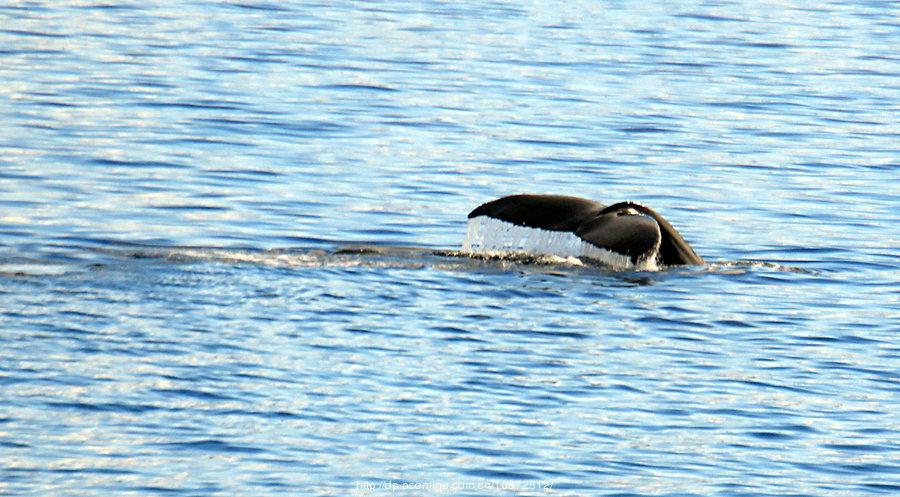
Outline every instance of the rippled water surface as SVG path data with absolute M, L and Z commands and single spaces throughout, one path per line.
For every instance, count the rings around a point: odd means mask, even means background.
M 0 495 L 139 495 L 892 495 L 900 493 L 900 346 L 900 215 L 900 56 L 900 9 L 894 1 L 801 2 L 114 2 L 4 2 L 0 14 Z M 520 192 L 574 194 L 608 203 L 631 199 L 651 206 L 672 221 L 710 265 L 656 272 L 612 272 L 562 261 L 460 257 L 467 212 L 489 199 Z

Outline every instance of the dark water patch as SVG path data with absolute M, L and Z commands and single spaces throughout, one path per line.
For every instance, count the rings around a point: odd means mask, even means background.
M 513 120 L 502 123 L 507 125 L 533 129 L 550 129 L 569 130 L 588 129 L 587 127 L 570 123 L 557 123 L 535 122 L 524 122 Z M 557 156 L 547 157 L 547 161 L 557 161 L 564 162 L 566 159 Z M 575 162 L 578 162 L 578 159 L 571 159 Z M 530 143 L 529 141 L 525 141 L 525 143 Z
M 235 56 L 225 56 L 221 59 L 230 62 L 235 62 L 244 63 L 248 65 L 275 64 L 282 64 L 286 61 L 276 55 L 270 54 L 253 54 L 255 55 Z M 223 72 L 232 73 L 239 73 L 244 71 L 236 69 L 219 69 Z
M 161 409 L 160 407 L 151 405 L 143 404 L 112 403 L 96 402 L 72 402 L 53 401 L 44 403 L 47 406 L 54 409 L 72 410 L 98 413 L 103 412 L 115 412 L 136 414 L 140 414 Z
M 783 441 L 792 440 L 797 437 L 787 433 L 767 431 L 755 431 L 753 432 L 748 432 L 747 435 L 753 438 L 769 441 Z
M 391 87 L 371 84 L 329 84 L 317 87 L 323 89 L 360 92 L 372 92 L 381 93 L 379 92 L 389 93 L 398 92 L 399 90 Z
M 609 388 L 626 392 L 644 394 L 648 392 L 644 390 L 631 385 L 625 384 L 618 384 L 610 385 Z
M 708 329 L 713 328 L 713 325 L 707 323 L 691 321 L 679 319 L 674 319 L 657 316 L 646 316 L 635 319 L 636 322 L 640 322 L 670 327 L 682 327 Z
M 183 204 L 181 205 L 150 205 L 151 208 L 162 210 L 181 211 L 225 211 L 232 210 L 228 207 L 196 204 L 192 205 L 188 204 Z
M 858 485 L 860 488 L 890 495 L 895 495 L 900 492 L 900 484 L 884 483 L 863 483 Z
M 767 431 L 751 432 L 751 437 L 753 433 L 775 433 L 790 437 L 797 438 L 804 436 L 820 433 L 819 430 L 807 425 L 801 424 L 777 424 L 779 425 L 768 426 L 766 427 L 777 431 Z
M 225 131 L 232 131 L 243 128 L 249 132 L 253 130 L 265 129 L 268 133 L 276 133 L 288 136 L 325 137 L 322 135 L 332 135 L 336 133 L 349 130 L 348 126 L 335 122 L 311 120 L 294 120 L 286 121 L 251 119 L 237 119 L 233 117 L 220 117 L 218 118 L 197 118 L 197 122 L 212 124 L 217 129 Z
M 794 336 L 794 338 L 800 341 L 826 344 L 829 343 L 839 342 L 842 340 L 840 338 L 828 336 Z
M 747 20 L 738 18 L 704 13 L 691 12 L 687 13 L 675 14 L 674 17 L 688 19 L 718 22 L 744 22 Z
M 29 174 L 26 172 L 4 170 L 0 170 L 0 178 L 4 179 L 17 180 L 39 180 L 44 178 L 41 175 Z M 3 202 L 8 202 L 13 203 L 13 201 L 3 200 Z M 26 201 L 15 201 L 16 203 L 21 202 L 28 202 Z
M 105 316 L 98 314 L 82 311 L 68 309 L 58 313 L 62 316 L 64 316 L 78 319 L 83 318 L 87 318 L 88 320 L 99 319 L 108 319 L 110 316 Z
M 142 473 L 140 471 L 117 468 L 91 467 L 55 467 L 57 468 L 43 469 L 34 468 L 33 471 L 47 471 L 51 473 L 71 476 L 84 474 L 107 475 L 123 476 L 124 475 L 137 475 Z M 22 470 L 22 468 L 16 468 L 16 470 Z
M 467 453 L 478 456 L 510 458 L 530 458 L 534 456 L 529 452 L 505 450 L 501 449 L 494 449 L 485 447 L 473 446 L 448 446 L 447 450 Z
M 845 362 L 830 360 L 820 362 L 821 367 L 825 369 L 852 371 L 852 372 L 875 376 L 885 377 L 885 379 L 900 379 L 900 373 L 888 370 L 863 367 L 861 366 Z
M 870 476 L 878 474 L 893 474 L 900 473 L 900 466 L 885 464 L 853 464 L 831 463 L 793 463 L 793 466 L 812 472 L 822 474 L 827 474 L 843 476 L 854 475 L 866 475 Z
M 773 138 L 798 139 L 802 138 L 807 133 L 797 132 L 778 131 L 762 130 L 745 130 L 748 132 L 760 137 Z M 797 213 L 793 213 L 791 214 L 797 215 Z
M 817 392 L 813 390 L 787 385 L 776 384 L 757 380 L 723 380 L 729 382 L 749 386 L 756 388 L 780 390 L 796 393 L 812 395 L 821 395 L 821 392 Z
M 88 163 L 99 166 L 110 167 L 140 168 L 161 169 L 191 169 L 191 167 L 186 165 L 166 162 L 154 161 L 131 161 L 100 158 L 95 158 L 88 161 Z
M 71 8 L 101 11 L 121 11 L 138 12 L 142 10 L 141 6 L 122 3 L 108 2 L 100 3 L 84 5 L 76 5 L 69 7 Z
M 782 43 L 772 42 L 744 42 L 739 45 L 750 47 L 752 48 L 775 49 L 785 49 L 796 48 L 794 45 Z
M 870 453 L 893 452 L 899 449 L 895 444 L 840 444 L 828 443 L 826 444 L 822 444 L 821 447 L 847 453 Z
M 195 102 L 187 102 L 143 101 L 139 102 L 139 106 L 150 108 L 169 108 L 183 110 L 205 110 L 228 111 L 237 111 L 242 109 L 244 104 L 238 102 L 210 101 L 199 100 Z
M 225 401 L 238 400 L 233 397 L 219 393 L 216 393 L 202 390 L 183 388 L 155 388 L 150 390 L 166 397 L 182 397 L 207 401 Z
M 339 423 L 342 421 L 338 418 L 332 417 L 319 414 L 307 413 L 302 414 L 283 410 L 270 411 L 231 409 L 215 410 L 215 414 L 219 416 L 235 416 L 287 421 L 294 420 L 313 420 L 332 423 Z
M 152 495 L 171 495 L 190 494 L 190 492 L 202 490 L 206 492 L 210 490 L 209 488 L 198 488 L 186 489 L 182 487 L 170 487 L 158 485 L 143 485 L 139 486 L 129 487 L 135 491 Z
M 226 5 L 228 7 L 243 10 L 270 12 L 290 12 L 293 10 L 288 6 L 270 2 L 251 3 L 241 2 L 236 3 L 230 3 Z
M 618 128 L 618 130 L 624 133 L 631 134 L 641 134 L 664 133 L 670 133 L 675 132 L 675 130 L 668 128 L 652 126 L 628 126 L 626 127 Z
M 388 120 L 383 122 L 384 125 L 395 126 L 403 128 L 435 129 L 456 130 L 462 129 L 462 127 L 455 123 L 431 121 L 416 121 L 394 120 Z
M 696 69 L 702 69 L 714 67 L 711 64 L 695 62 L 666 61 L 659 64 L 662 66 L 679 68 Z
M 53 100 L 45 100 L 39 101 L 32 102 L 32 106 L 39 107 L 57 108 L 68 109 L 72 109 L 80 107 L 80 104 L 73 103 Z M 58 130 L 59 128 L 43 123 L 28 123 L 27 126 L 36 129 Z
M 40 48 L 28 48 L 24 49 L 14 49 L 0 50 L 0 55 L 20 56 L 24 55 L 29 56 L 29 55 L 48 56 L 62 56 L 69 55 L 68 51 L 60 49 Z
M 0 440 L 0 447 L 12 449 L 25 449 L 30 448 L 33 446 L 23 443 L 16 442 L 10 441 Z
M 744 101 L 710 101 L 703 104 L 707 106 L 714 107 L 730 108 L 744 110 L 768 110 L 768 104 L 760 102 L 760 103 Z
M 497 470 L 485 468 L 479 469 L 471 469 L 462 471 L 461 473 L 469 476 L 490 479 L 512 480 L 525 481 L 532 481 L 537 479 L 531 473 L 527 473 L 503 470 Z
M 146 140 L 146 143 L 153 144 L 177 146 L 177 145 L 200 146 L 219 146 L 248 147 L 255 147 L 254 143 L 250 141 L 231 140 L 222 138 L 198 137 L 174 138 Z
M 513 140 L 514 142 L 526 145 L 534 145 L 546 147 L 576 148 L 589 147 L 590 143 L 551 140 L 541 139 L 519 139 L 517 140 Z
M 0 33 L 2 33 L 19 36 L 56 39 L 68 38 L 70 36 L 65 33 L 56 33 L 45 31 L 41 31 L 21 29 L 15 29 L 6 28 L 0 29 Z
M 152 444 L 152 446 L 164 448 L 175 451 L 192 453 L 199 452 L 226 453 L 233 454 L 257 454 L 267 452 L 263 449 L 251 446 L 228 443 L 218 439 L 205 439 L 185 442 L 173 442 Z
M 721 320 L 715 321 L 715 324 L 728 327 L 735 328 L 756 328 L 757 325 L 745 321 L 733 320 L 730 319 L 726 320 Z

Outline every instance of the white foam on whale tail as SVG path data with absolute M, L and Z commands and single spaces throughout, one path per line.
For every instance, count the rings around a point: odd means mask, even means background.
M 564 259 L 575 258 L 579 260 L 586 259 L 603 265 L 615 270 L 631 270 L 654 271 L 659 269 L 654 256 L 635 265 L 628 256 L 600 248 L 583 240 L 571 232 L 550 231 L 520 226 L 486 216 L 479 216 L 468 220 L 466 237 L 462 246 L 462 252 L 473 255 L 484 255 L 495 256 L 505 254 L 525 254 L 533 256 L 559 257 Z

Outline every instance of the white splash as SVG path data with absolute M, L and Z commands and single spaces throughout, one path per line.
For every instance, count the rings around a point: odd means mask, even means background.
M 324 255 L 324 251 L 315 251 L 307 253 L 294 253 L 281 251 L 276 249 L 259 251 L 234 249 L 210 248 L 197 248 L 179 247 L 156 251 L 148 250 L 140 254 L 146 257 L 159 257 L 175 261 L 214 261 L 232 264 L 246 263 L 280 268 L 301 267 L 312 267 L 321 266 Z
M 462 248 L 463 253 L 479 255 L 495 255 L 505 253 L 568 258 L 589 259 L 617 270 L 633 270 L 654 271 L 658 269 L 655 255 L 635 265 L 628 256 L 600 248 L 583 240 L 571 232 L 551 231 L 519 226 L 485 216 L 480 216 L 468 220 L 467 233 Z

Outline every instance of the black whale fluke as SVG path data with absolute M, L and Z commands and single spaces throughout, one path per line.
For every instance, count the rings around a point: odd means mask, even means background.
M 469 213 L 468 218 L 484 216 L 521 226 L 552 231 L 570 232 L 594 246 L 628 256 L 634 264 L 655 254 L 659 262 L 665 266 L 684 265 L 703 265 L 703 260 L 668 221 L 650 208 L 634 202 L 620 202 L 607 207 L 595 201 L 569 196 L 521 194 L 505 197 L 485 203 Z

